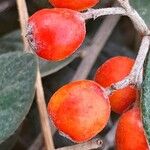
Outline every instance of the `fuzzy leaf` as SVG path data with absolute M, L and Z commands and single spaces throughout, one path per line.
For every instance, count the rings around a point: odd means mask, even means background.
M 6 53 L 12 51 L 23 51 L 23 46 L 22 41 L 20 35 L 20 31 L 18 30 L 15 31 L 10 33 L 6 35 L 0 39 L 0 54 Z M 39 58 L 40 66 L 40 70 L 42 77 L 49 75 L 58 71 L 67 65 L 74 60 L 77 56 L 77 54 L 75 54 L 70 57 L 62 61 L 56 62 L 52 62 L 46 61 L 42 59 Z
M 0 143 L 1 143 L 13 134 L 18 128 L 24 119 L 28 112 L 33 101 L 33 99 L 35 91 L 35 85 L 37 70 L 37 61 L 33 54 L 28 54 L 20 52 L 12 52 L 14 53 L 9 53 L 1 55 L 0 58 L 0 110 Z
M 52 74 L 58 71 L 69 64 L 70 63 L 78 56 L 75 54 L 72 55 L 72 56 L 62 61 L 56 62 L 50 62 L 43 60 L 39 58 L 40 69 L 42 77 L 44 77 L 48 75 Z
M 146 61 L 145 62 L 144 72 L 144 76 L 142 88 L 141 100 L 142 104 L 141 102 L 142 115 L 144 128 L 147 136 L 147 138 L 150 144 L 150 53 L 149 56 L 148 56 Z
M 148 26 L 150 26 L 150 1 L 148 0 L 130 0 L 131 5 L 135 8 L 143 19 L 144 19 Z

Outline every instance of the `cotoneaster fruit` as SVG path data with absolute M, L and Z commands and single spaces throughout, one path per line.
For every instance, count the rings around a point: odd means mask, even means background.
M 50 3 L 55 7 L 63 8 L 67 8 L 80 11 L 83 10 L 85 10 L 94 6 L 100 1 L 98 0 L 49 0 Z
M 64 134 L 72 140 L 78 143 L 86 141 L 90 139 L 100 132 L 106 125 L 108 121 L 110 114 L 110 104 L 108 98 L 104 93 L 104 89 L 100 86 L 96 82 L 88 80 L 84 80 L 80 81 L 72 82 L 60 88 L 51 98 L 48 105 L 48 112 L 50 117 L 54 123 L 57 128 Z
M 140 112 L 139 108 L 134 108 L 124 113 L 121 117 L 118 124 L 116 132 L 116 150 L 149 150 L 148 146 L 144 132 L 144 131 L 141 119 Z
M 28 21 L 27 34 L 28 41 L 32 48 L 38 56 L 43 58 L 44 59 L 52 61 L 59 61 L 64 59 L 68 57 L 74 53 L 79 47 L 82 43 L 85 37 L 86 31 L 85 26 L 85 22 L 80 13 L 73 10 L 71 10 L 63 8 L 55 8 L 51 9 L 45 9 L 38 11 L 30 17 Z
M 134 63 L 134 60 L 130 58 L 123 56 L 117 56 L 112 58 L 111 58 L 99 67 L 95 75 L 95 81 L 101 85 L 103 87 L 108 87 L 117 82 L 125 78 L 130 72 Z M 132 86 L 128 86 L 128 87 L 121 89 L 117 90 L 110 95 L 109 98 L 112 110 L 115 112 L 120 114 L 128 108 L 138 97 L 138 89 Z

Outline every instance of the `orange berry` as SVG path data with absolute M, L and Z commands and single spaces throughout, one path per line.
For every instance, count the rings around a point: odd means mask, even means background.
M 98 0 L 49 0 L 50 3 L 55 7 L 63 8 L 67 8 L 80 11 L 81 10 L 85 10 L 94 6 L 100 1 Z
M 47 60 L 56 61 L 62 60 L 68 57 L 74 53 L 79 47 L 82 43 L 85 37 L 86 30 L 85 27 L 85 22 L 80 13 L 76 11 L 63 8 L 54 8 L 52 9 L 44 9 L 37 12 L 30 17 L 28 21 L 27 36 L 29 43 L 32 47 L 35 52 L 38 56 L 43 58 Z
M 108 60 L 103 64 L 98 69 L 95 76 L 95 81 L 104 87 L 107 87 L 125 78 L 130 72 L 134 63 L 134 60 L 130 58 L 123 56 L 116 56 L 118 57 L 114 57 Z M 124 111 L 136 100 L 137 96 L 137 88 L 129 86 L 128 87 L 121 89 L 117 90 L 110 95 L 109 98 L 112 110 L 117 113 L 121 113 Z
M 88 140 L 95 136 L 98 133 L 105 127 L 108 121 L 110 114 L 110 106 L 109 102 L 108 97 L 104 95 L 104 89 L 95 82 L 93 81 L 87 80 L 84 80 L 80 81 L 72 82 L 60 88 L 51 98 L 48 105 L 48 112 L 50 116 L 56 127 L 68 137 L 72 140 L 76 142 L 83 142 Z
M 149 150 L 148 146 L 144 132 L 144 131 L 140 115 L 140 111 L 139 108 L 134 108 L 124 113 L 121 117 L 118 123 L 117 129 L 116 132 L 116 150 Z

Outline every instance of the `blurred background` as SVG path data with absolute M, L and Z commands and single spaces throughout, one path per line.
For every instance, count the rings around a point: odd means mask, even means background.
M 95 20 L 92 19 L 87 21 L 87 33 L 86 38 L 83 44 L 76 54 L 66 62 L 44 64 L 44 62 L 41 63 L 42 73 L 43 78 L 42 78 L 44 89 L 46 101 L 48 102 L 49 99 L 54 92 L 63 85 L 69 82 L 74 78 L 78 78 L 77 70 L 79 69 L 81 63 L 85 58 L 88 54 L 88 50 L 93 51 L 96 49 L 98 52 L 94 63 L 86 76 L 89 79 L 93 79 L 96 69 L 105 61 L 109 58 L 115 56 L 119 55 L 123 55 L 128 56 L 134 58 L 138 50 L 141 38 L 134 28 L 132 22 L 126 17 L 114 16 L 109 17 L 102 17 Z M 10 140 L 10 144 L 4 144 L 0 146 L 0 150 L 6 150 L 10 149 L 17 150 L 44 150 L 43 136 L 42 136 L 39 117 L 35 100 L 28 115 L 20 128 L 16 133 Z M 0 0 L 0 54 L 10 51 L 23 50 L 19 27 L 19 19 L 15 0 Z M 100 149 L 110 150 L 114 150 L 114 137 L 115 131 L 114 127 L 119 117 L 120 116 L 112 112 L 110 121 L 105 129 L 101 133 L 96 136 L 100 137 L 104 141 L 105 145 Z M 45 0 L 27 0 L 28 11 L 31 16 L 35 11 L 40 9 L 48 7 L 48 8 L 53 7 Z M 56 148 L 62 147 L 74 144 L 74 143 L 63 137 L 56 131 L 53 137 Z M 102 0 L 102 2 L 96 6 L 97 8 L 104 7 L 108 7 L 113 5 L 114 1 L 112 0 Z M 16 141 L 12 143 L 12 139 Z M 113 25 L 113 28 L 108 27 Z M 88 58 L 94 59 L 93 57 Z M 84 67 L 83 70 L 84 73 Z

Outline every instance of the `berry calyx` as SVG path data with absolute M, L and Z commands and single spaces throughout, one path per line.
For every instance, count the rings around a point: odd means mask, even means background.
M 100 132 L 106 125 L 108 121 L 110 114 L 110 104 L 108 98 L 104 93 L 104 89 L 100 86 L 96 82 L 88 80 L 84 80 L 80 81 L 72 82 L 60 88 L 51 98 L 48 105 L 48 111 L 49 115 L 57 128 L 66 135 L 72 140 L 79 143 L 82 142 L 86 141 L 90 139 Z
M 54 61 L 59 61 L 64 59 L 68 57 L 74 53 L 79 47 L 82 43 L 85 37 L 86 31 L 85 26 L 85 22 L 80 13 L 75 11 L 63 8 L 55 8 L 51 9 L 44 9 L 37 12 L 30 17 L 28 21 L 27 34 L 27 36 L 29 43 L 37 55 L 47 60 Z
M 144 132 L 144 131 L 140 115 L 140 111 L 139 108 L 134 108 L 124 113 L 121 117 L 118 123 L 117 129 L 116 132 L 116 150 L 147 150 L 149 149 L 148 146 Z
M 134 63 L 134 60 L 130 58 L 123 56 L 118 56 L 111 58 L 99 67 L 95 75 L 95 81 L 104 87 L 108 87 L 117 82 L 125 78 L 130 72 Z M 126 88 L 120 89 L 113 92 L 109 97 L 110 102 L 112 110 L 115 112 L 120 114 L 128 108 L 136 100 L 138 96 L 138 89 L 132 86 L 127 86 Z
M 83 10 L 85 10 L 94 6 L 100 1 L 98 0 L 49 0 L 49 1 L 54 7 L 63 8 L 67 8 L 80 11 Z

